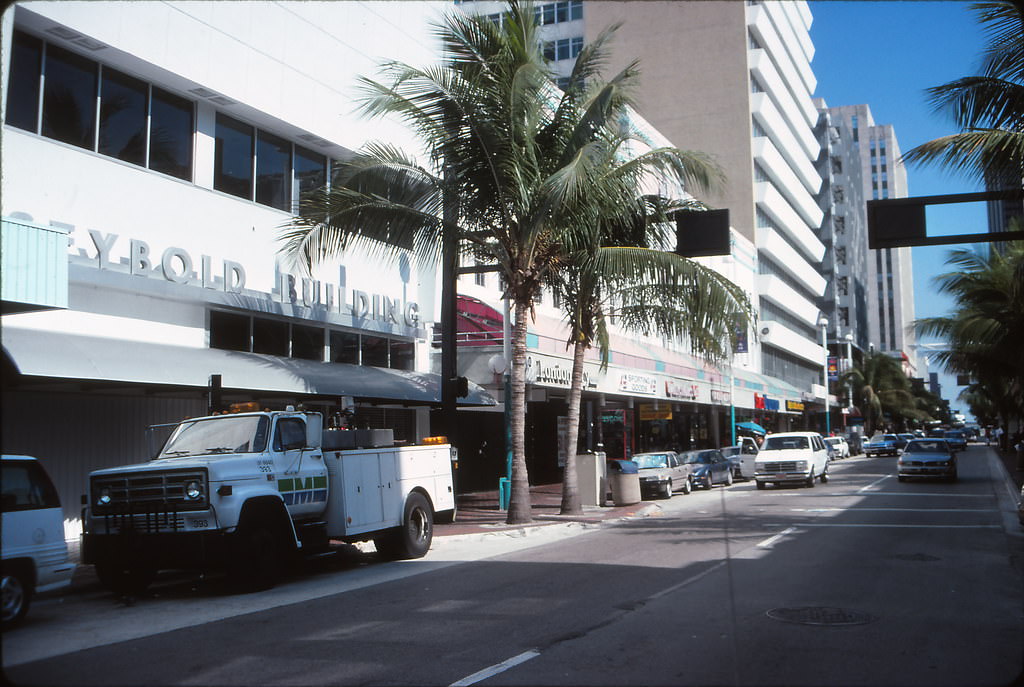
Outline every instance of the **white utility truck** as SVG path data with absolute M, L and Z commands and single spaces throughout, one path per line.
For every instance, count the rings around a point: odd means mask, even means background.
M 157 456 L 149 462 L 94 471 L 90 475 L 88 496 L 84 496 L 82 562 L 94 564 L 101 583 L 117 593 L 132 594 L 145 590 L 160 569 L 224 569 L 248 590 L 272 587 L 293 555 L 326 552 L 332 540 L 353 542 L 373 540 L 379 553 L 387 558 L 418 558 L 430 548 L 434 522 L 454 519 L 455 505 L 452 474 L 453 448 L 427 438 L 424 445 L 395 446 L 392 430 L 323 429 L 322 414 L 289 410 L 244 412 L 187 419 L 177 424 Z

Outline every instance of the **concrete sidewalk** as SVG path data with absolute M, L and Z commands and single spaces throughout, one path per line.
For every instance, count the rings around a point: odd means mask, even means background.
M 583 506 L 583 513 L 579 515 L 560 515 L 561 497 L 561 484 L 532 485 L 530 490 L 533 521 L 527 524 L 511 525 L 506 523 L 507 512 L 498 510 L 498 490 L 462 494 L 457 496 L 457 510 L 455 522 L 450 524 L 436 524 L 434 530 L 434 537 L 441 537 L 513 530 L 526 530 L 560 523 L 573 522 L 594 524 L 631 517 L 642 516 L 655 507 L 653 502 L 641 502 L 626 506 Z

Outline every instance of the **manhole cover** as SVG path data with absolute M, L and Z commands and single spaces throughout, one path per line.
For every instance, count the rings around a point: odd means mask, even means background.
M 778 608 L 767 611 L 769 617 L 779 621 L 818 626 L 846 626 L 867 624 L 878 619 L 867 613 L 853 610 L 830 607 L 800 607 L 796 608 Z

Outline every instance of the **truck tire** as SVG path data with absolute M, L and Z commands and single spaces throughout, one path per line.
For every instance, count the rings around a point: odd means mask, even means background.
M 245 517 L 234 534 L 228 572 L 229 576 L 237 587 L 244 592 L 260 591 L 271 588 L 282 578 L 289 553 L 280 517 L 268 512 L 262 512 Z
M 7 628 L 12 627 L 21 621 L 27 613 L 31 602 L 32 594 L 32 586 L 31 579 L 22 565 L 4 565 L 2 573 L 2 581 L 0 581 L 0 598 L 2 598 L 2 627 Z
M 409 495 L 405 505 L 402 525 L 379 535 L 374 540 L 377 550 L 383 557 L 393 559 L 410 559 L 423 557 L 430 548 L 433 534 L 433 511 L 426 497 L 416 491 Z
M 155 578 L 157 572 L 154 568 L 135 561 L 119 561 L 106 559 L 97 561 L 95 565 L 95 572 L 102 586 L 117 595 L 134 596 L 142 593 L 149 587 Z

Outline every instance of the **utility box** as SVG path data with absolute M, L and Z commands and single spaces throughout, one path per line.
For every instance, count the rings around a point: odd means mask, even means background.
M 604 452 L 590 452 L 576 455 L 577 477 L 581 505 L 604 506 L 607 483 L 606 458 Z

